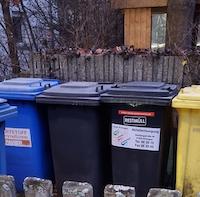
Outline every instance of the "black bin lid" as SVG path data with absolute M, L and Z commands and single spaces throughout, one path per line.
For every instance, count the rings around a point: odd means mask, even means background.
M 109 89 L 106 93 L 101 96 L 103 102 L 125 103 L 138 102 L 142 102 L 147 104 L 164 105 L 169 105 L 174 97 L 178 93 L 178 89 L 177 85 L 165 84 L 167 83 L 159 82 L 147 82 L 141 81 L 139 82 L 132 82 L 121 84 L 119 84 L 114 87 Z
M 60 104 L 71 104 L 75 105 L 78 104 L 95 105 L 99 103 L 100 101 L 100 95 L 106 91 L 106 89 L 110 88 L 113 84 L 103 84 L 96 82 L 67 82 L 69 83 L 62 84 L 58 86 L 53 87 L 43 92 L 43 94 L 37 97 L 36 100 L 39 103 Z

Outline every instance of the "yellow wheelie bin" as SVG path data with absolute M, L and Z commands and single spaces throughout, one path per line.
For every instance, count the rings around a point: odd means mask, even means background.
M 192 87 L 182 88 L 177 97 L 175 97 L 172 103 L 172 106 L 177 109 L 179 116 L 178 138 L 177 147 L 177 156 L 176 179 L 176 189 L 182 192 L 184 197 L 196 196 L 200 189 L 200 86 L 190 86 Z

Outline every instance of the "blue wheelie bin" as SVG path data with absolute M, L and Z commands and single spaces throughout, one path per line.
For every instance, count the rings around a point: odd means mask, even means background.
M 18 107 L 18 116 L 10 119 L 6 122 L 5 135 L 6 152 L 7 168 L 7 173 L 15 177 L 17 191 L 21 192 L 23 189 L 22 184 L 24 179 L 28 176 L 34 176 L 38 177 L 43 178 L 53 179 L 53 175 L 51 153 L 48 130 L 47 117 L 44 107 L 36 104 L 35 100 L 36 96 L 43 92 L 46 89 L 53 86 L 58 84 L 58 80 L 45 80 L 38 78 L 15 78 L 10 80 L 4 81 L 0 83 L 0 96 L 3 98 L 8 99 L 8 103 Z
M 6 163 L 5 146 L 4 136 L 5 122 L 6 120 L 17 114 L 17 108 L 15 107 L 10 106 L 5 99 L 0 99 L 0 175 L 5 175 L 7 173 L 6 168 Z

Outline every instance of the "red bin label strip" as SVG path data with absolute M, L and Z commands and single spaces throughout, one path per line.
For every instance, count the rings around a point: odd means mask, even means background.
M 32 146 L 31 136 L 30 129 L 16 128 L 5 128 L 4 134 L 5 136 L 5 144 L 6 146 L 17 147 L 31 148 Z
M 121 115 L 136 116 L 142 116 L 151 117 L 155 117 L 155 112 L 149 112 L 135 111 L 122 110 L 118 110 L 118 114 Z

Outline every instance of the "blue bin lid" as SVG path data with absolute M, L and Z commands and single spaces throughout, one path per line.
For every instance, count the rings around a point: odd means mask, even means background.
M 0 83 L 0 97 L 8 99 L 25 100 L 35 100 L 35 97 L 41 93 L 45 90 L 51 87 L 59 84 L 59 82 L 58 80 L 54 80 L 37 78 L 12 78 L 14 79 L 7 80 Z
M 3 99 L 0 98 L 0 120 L 1 122 L 6 120 L 6 119 L 11 117 L 17 114 L 17 107 L 11 106 L 7 103 L 7 100 Z
M 41 95 L 37 97 L 37 102 L 43 103 L 66 104 L 78 104 L 95 105 L 99 103 L 100 101 L 100 95 L 113 85 L 112 83 L 108 83 L 88 82 L 69 82 L 67 83 L 53 87 L 45 91 Z
M 167 105 L 171 103 L 172 99 L 176 96 L 178 92 L 178 88 L 177 85 L 168 84 L 161 82 L 147 82 L 141 81 L 139 82 L 131 82 L 122 84 L 118 84 L 118 85 L 114 87 L 109 89 L 106 93 L 101 96 L 103 102 L 125 103 L 138 102 L 142 102 L 147 104 L 162 105 Z

